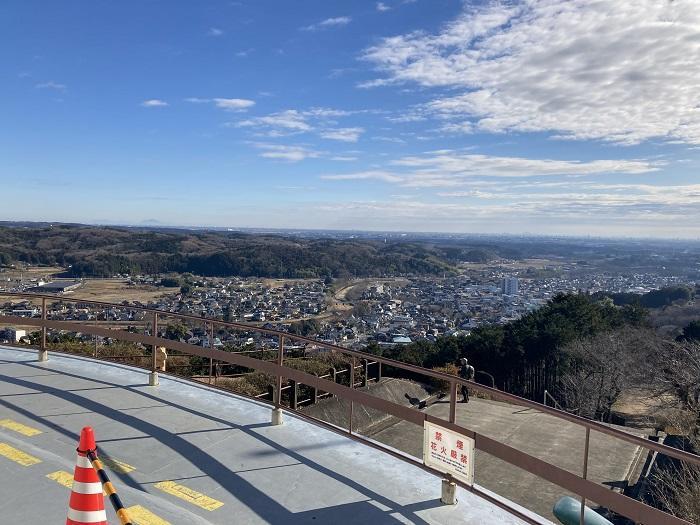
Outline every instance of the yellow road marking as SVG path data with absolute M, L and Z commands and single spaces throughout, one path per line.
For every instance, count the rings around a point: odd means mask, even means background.
M 135 525 L 172 525 L 167 521 L 154 514 L 145 508 L 139 505 L 135 505 L 126 509 L 129 517 Z
M 41 463 L 41 460 L 9 445 L 5 443 L 0 443 L 0 456 L 3 456 L 23 466 L 30 466 L 36 464 Z
M 129 517 L 135 525 L 171 525 L 169 521 L 164 520 L 147 509 L 139 505 L 135 505 L 126 509 L 127 513 Z M 47 478 L 51 479 L 68 488 L 72 488 L 73 476 L 69 472 L 63 471 L 57 471 L 46 475 Z
M 209 511 L 215 510 L 224 505 L 224 503 L 209 497 L 203 494 L 171 481 L 164 481 L 153 485 L 157 488 L 165 492 L 202 508 Z
M 102 457 L 101 459 L 104 465 L 111 470 L 118 473 L 129 473 L 135 470 L 135 467 L 123 462 L 115 460 L 111 458 L 106 457 Z
M 72 488 L 74 479 L 73 475 L 68 472 L 64 471 L 57 471 L 46 475 L 46 477 L 53 480 L 67 488 Z M 103 495 L 107 497 L 107 492 L 103 490 Z
M 25 436 L 30 437 L 37 435 L 42 433 L 42 431 L 17 422 L 10 419 L 2 419 L 0 422 L 0 426 L 7 429 L 12 430 Z
M 64 471 L 57 471 L 46 475 L 47 478 L 51 479 L 64 486 L 68 488 L 72 488 L 73 479 L 73 475 L 71 473 Z

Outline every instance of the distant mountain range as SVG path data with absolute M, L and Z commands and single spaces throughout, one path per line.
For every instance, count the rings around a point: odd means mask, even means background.
M 18 261 L 30 263 L 70 266 L 69 276 L 109 276 L 117 274 L 188 272 L 208 276 L 311 277 L 348 277 L 414 275 L 442 275 L 455 273 L 457 264 L 465 262 L 484 263 L 499 259 L 549 258 L 562 263 L 576 260 L 583 268 L 613 271 L 647 270 L 680 271 L 697 271 L 700 244 L 696 242 L 546 237 L 468 235 L 420 233 L 277 230 L 188 229 L 157 225 L 124 227 L 50 223 L 0 222 L 0 264 Z

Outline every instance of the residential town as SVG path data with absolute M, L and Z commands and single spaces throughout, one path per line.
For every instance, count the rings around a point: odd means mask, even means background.
M 526 270 L 510 270 L 502 264 L 466 272 L 454 277 L 413 277 L 397 279 L 361 279 L 344 282 L 343 286 L 354 293 L 341 297 L 337 294 L 338 284 L 316 279 L 196 278 L 186 287 L 162 289 L 166 292 L 156 300 L 123 302 L 121 308 L 105 308 L 82 302 L 59 302 L 60 297 L 69 298 L 80 292 L 82 282 L 61 280 L 46 281 L 34 279 L 3 283 L 0 292 L 31 292 L 56 294 L 57 301 L 47 304 L 47 317 L 52 319 L 88 321 L 141 326 L 150 320 L 140 308 L 158 309 L 165 318 L 160 327 L 167 326 L 167 313 L 251 324 L 307 335 L 322 341 L 352 348 L 361 348 L 372 341 L 382 346 L 407 344 L 420 340 L 433 341 L 442 336 L 467 335 L 471 329 L 486 324 L 504 324 L 538 308 L 558 293 L 580 291 L 594 293 L 599 291 L 644 293 L 650 290 L 687 283 L 682 277 L 645 273 L 624 275 L 599 272 L 583 273 L 564 267 L 553 277 L 532 277 Z M 212 343 L 214 347 L 228 345 L 237 347 L 252 343 L 264 346 L 276 346 L 276 340 L 249 340 L 250 334 L 219 329 Z M 27 317 L 40 317 L 41 309 L 37 301 L 6 301 L 0 309 L 0 314 Z M 209 336 L 202 323 L 191 323 L 179 338 L 192 344 L 210 346 Z M 117 276 L 128 287 L 155 287 L 163 280 L 162 276 L 142 276 Z M 25 335 L 22 331 L 0 333 L 0 340 L 15 342 Z

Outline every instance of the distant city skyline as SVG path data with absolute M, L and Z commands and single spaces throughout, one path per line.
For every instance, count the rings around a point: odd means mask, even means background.
M 0 180 L 2 184 L 0 220 L 103 224 L 507 234 L 689 238 L 700 238 L 700 39 L 700 3 L 689 0 L 595 2 L 591 0 L 510 2 L 436 0 L 267 2 L 214 0 L 205 4 L 172 0 L 60 3 L 8 0 L 1 10 Z

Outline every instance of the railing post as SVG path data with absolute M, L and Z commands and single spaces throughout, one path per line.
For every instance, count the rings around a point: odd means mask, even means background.
M 354 390 L 355 378 L 355 370 L 356 360 L 355 356 L 352 356 L 352 360 L 350 366 L 350 388 Z M 353 400 L 350 400 L 349 411 L 349 419 L 348 430 L 351 435 L 353 431 L 353 420 L 354 404 Z
M 380 382 L 382 378 L 382 363 L 378 361 L 377 362 L 378 369 L 377 374 L 377 382 Z
M 449 415 L 449 419 L 450 423 L 455 423 L 456 419 L 456 405 L 457 389 L 457 385 L 456 381 L 452 380 L 450 382 L 450 400 Z
M 280 425 L 283 423 L 282 416 L 282 411 L 281 407 L 282 403 L 282 378 L 281 371 L 277 374 L 276 381 L 275 397 L 274 402 L 275 406 L 272 411 L 271 422 L 274 425 Z M 283 366 L 284 354 L 284 336 L 280 334 L 279 338 L 277 362 L 278 366 Z
M 157 347 L 154 341 L 152 348 L 152 358 L 151 371 L 149 375 L 149 386 L 157 386 L 159 383 L 157 368 Z M 154 311 L 153 315 L 152 328 L 152 336 L 157 338 L 158 328 L 158 313 Z
M 588 462 L 589 452 L 590 432 L 590 428 L 586 426 L 586 433 L 584 449 L 583 471 L 582 476 L 583 479 L 587 479 Z M 586 498 L 582 496 L 581 499 L 581 505 L 579 523 L 580 525 L 584 525 L 584 518 L 585 510 Z
M 48 352 L 46 348 L 47 330 L 46 326 L 42 325 L 41 334 L 40 348 L 38 354 L 38 362 L 44 362 L 48 360 Z M 41 317 L 42 321 L 46 321 L 47 316 L 46 313 L 46 298 L 42 298 L 42 310 Z
M 368 386 L 368 377 L 369 361 L 368 359 L 364 359 L 362 360 L 364 367 L 364 374 L 362 384 L 363 388 Z
M 298 399 L 299 387 L 297 381 L 291 381 L 291 387 L 290 406 L 292 410 L 297 410 L 298 403 Z
M 210 324 L 209 339 L 209 344 L 210 354 L 212 350 L 213 352 L 214 336 L 213 338 L 214 330 L 214 325 L 213 320 Z M 214 358 L 210 357 L 209 362 L 209 384 L 213 383 L 212 382 L 213 366 L 213 359 Z
M 98 356 L 98 338 L 97 334 L 94 334 L 94 358 L 96 359 Z M 97 327 L 97 315 L 95 315 L 95 318 L 94 323 L 96 329 Z

